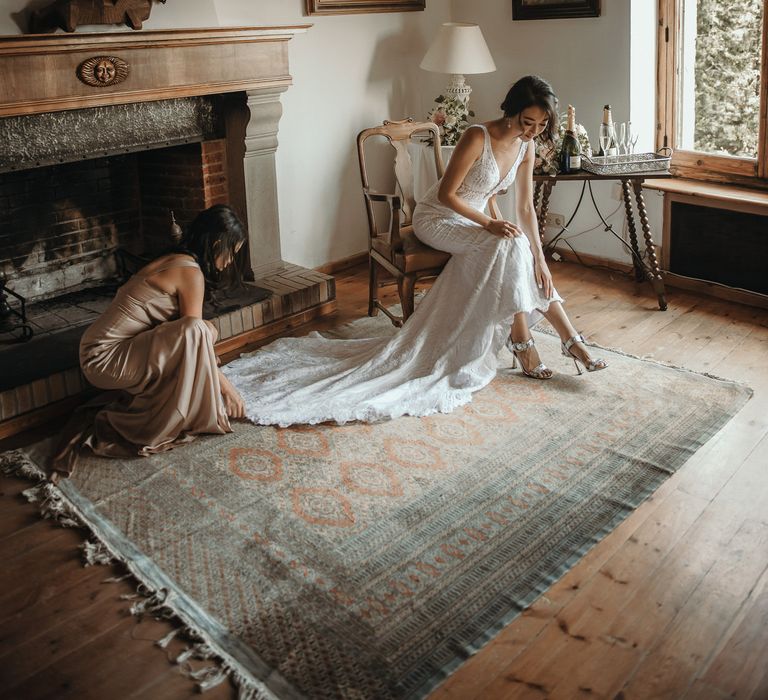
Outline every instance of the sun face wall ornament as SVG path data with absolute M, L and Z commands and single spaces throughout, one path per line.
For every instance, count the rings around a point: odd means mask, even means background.
M 93 87 L 105 87 L 117 84 L 123 82 L 128 77 L 130 70 L 129 64 L 117 57 L 97 56 L 88 59 L 79 65 L 77 72 L 77 76 L 84 83 Z

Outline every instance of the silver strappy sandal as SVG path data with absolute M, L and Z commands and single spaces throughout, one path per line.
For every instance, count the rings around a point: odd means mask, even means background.
M 534 339 L 532 337 L 523 342 L 514 342 L 511 337 L 508 337 L 505 345 L 509 351 L 513 354 L 513 361 L 512 368 L 515 369 L 519 360 L 521 370 L 526 376 L 541 380 L 551 379 L 553 372 L 541 362 L 531 370 L 526 368 L 521 357 L 518 357 L 518 353 L 522 353 L 535 345 Z
M 575 343 L 580 342 L 587 346 L 586 342 L 582 334 L 578 334 L 561 343 L 562 354 L 567 357 L 573 360 L 579 375 L 583 374 L 579 364 L 580 362 L 588 372 L 593 372 L 607 368 L 607 363 L 602 359 L 591 359 L 586 362 L 574 354 L 570 349 Z

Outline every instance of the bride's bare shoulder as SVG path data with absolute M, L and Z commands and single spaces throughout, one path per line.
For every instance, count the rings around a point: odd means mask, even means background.
M 482 150 L 485 138 L 484 130 L 481 128 L 476 128 L 481 125 L 475 125 L 467 128 L 461 137 L 456 147 L 457 150 L 479 154 Z

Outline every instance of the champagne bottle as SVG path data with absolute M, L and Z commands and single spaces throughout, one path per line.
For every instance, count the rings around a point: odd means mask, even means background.
M 600 127 L 600 156 L 615 156 L 618 152 L 611 111 L 611 106 L 608 104 L 603 107 L 603 115 Z
M 560 171 L 564 174 L 568 174 L 577 171 L 581 168 L 581 148 L 578 140 L 575 134 L 575 111 L 572 105 L 568 105 L 567 127 L 562 143 L 560 157 Z

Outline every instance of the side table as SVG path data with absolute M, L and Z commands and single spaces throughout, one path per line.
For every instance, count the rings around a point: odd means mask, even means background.
M 647 172 L 636 174 L 598 175 L 583 171 L 574 174 L 553 176 L 541 175 L 534 175 L 534 203 L 536 207 L 540 234 L 542 243 L 551 191 L 558 182 L 582 182 L 582 192 L 577 204 L 566 225 L 572 221 L 581 204 L 586 188 L 589 188 L 590 197 L 595 210 L 605 225 L 609 227 L 598 207 L 592 192 L 591 182 L 598 180 L 613 180 L 621 183 L 626 213 L 635 278 L 639 282 L 649 280 L 657 297 L 660 310 L 667 310 L 664 281 L 659 267 L 642 192 L 642 183 L 647 178 L 659 179 L 672 177 L 667 171 L 659 172 Z M 632 200 L 633 191 L 646 249 L 647 262 L 642 259 L 638 244 L 638 239 Z

